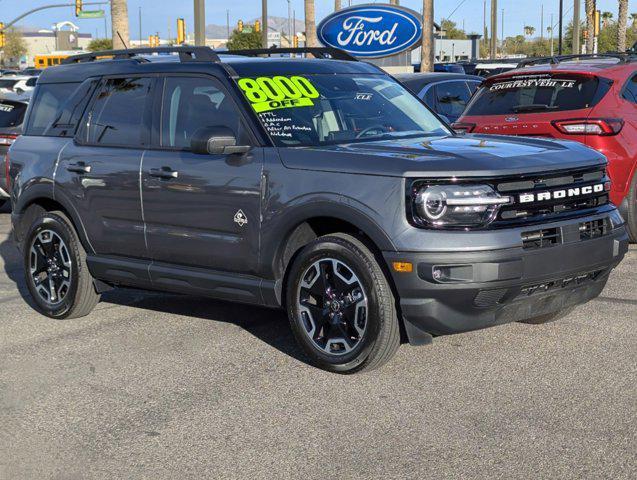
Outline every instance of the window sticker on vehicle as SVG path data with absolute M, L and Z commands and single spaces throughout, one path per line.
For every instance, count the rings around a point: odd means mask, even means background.
M 371 101 L 373 94 L 371 93 L 356 93 L 355 98 L 355 100 L 364 101 Z
M 278 109 L 303 107 L 314 105 L 313 99 L 318 98 L 320 95 L 318 91 L 314 86 L 307 78 L 300 76 L 276 76 L 272 77 L 243 78 L 238 81 L 239 86 L 257 114 Z
M 295 124 L 291 117 L 277 114 L 272 112 L 264 112 L 258 114 L 265 128 L 271 136 L 276 137 L 291 139 L 295 133 L 305 132 L 306 133 L 311 132 L 311 128 L 307 126 Z
M 494 91 L 525 88 L 536 87 L 540 88 L 544 87 L 547 88 L 572 88 L 576 86 L 577 81 L 572 79 L 537 78 L 522 78 L 493 84 L 489 90 Z
M 15 107 L 12 105 L 4 104 L 0 103 L 0 111 L 5 112 L 12 112 Z

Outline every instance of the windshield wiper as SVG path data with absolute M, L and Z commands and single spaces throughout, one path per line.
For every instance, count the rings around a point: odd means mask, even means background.
M 557 109 L 557 106 L 552 106 L 545 104 L 529 104 L 525 105 L 517 105 L 511 108 L 515 113 L 524 112 L 539 111 L 546 110 L 550 110 Z

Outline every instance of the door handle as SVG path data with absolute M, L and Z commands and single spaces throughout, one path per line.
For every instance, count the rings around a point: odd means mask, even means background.
M 77 162 L 79 163 L 70 164 L 66 167 L 67 171 L 77 173 L 79 174 L 90 173 L 91 169 L 91 165 L 87 165 L 83 162 Z
M 178 178 L 180 172 L 172 170 L 170 167 L 163 167 L 161 168 L 154 168 L 150 169 L 150 176 L 157 177 L 163 179 L 171 179 Z

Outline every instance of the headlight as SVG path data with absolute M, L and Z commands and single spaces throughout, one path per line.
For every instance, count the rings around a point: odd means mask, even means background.
M 413 199 L 415 219 L 417 223 L 435 227 L 480 227 L 488 225 L 496 216 L 500 206 L 511 203 L 512 197 L 499 195 L 490 185 L 432 185 L 422 187 L 417 190 Z

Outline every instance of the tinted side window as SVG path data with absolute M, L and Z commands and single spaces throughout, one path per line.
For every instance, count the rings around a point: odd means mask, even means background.
M 215 80 L 209 78 L 191 77 L 167 77 L 165 81 L 162 109 L 160 146 L 181 149 L 189 149 L 192 135 L 199 127 L 226 126 L 234 132 L 238 140 L 244 137 L 239 111 L 234 103 Z
M 623 94 L 623 98 L 633 103 L 637 104 L 637 75 L 631 78 L 627 83 L 624 90 Z
M 424 95 L 423 99 L 427 106 L 434 110 L 436 109 L 435 100 L 435 86 L 430 86 L 427 90 Z
M 56 118 L 61 107 L 67 99 L 75 90 L 79 84 L 77 83 L 60 83 L 58 84 L 42 84 L 37 87 L 34 96 L 33 104 L 30 111 L 28 125 L 26 134 L 39 136 L 43 135 L 46 129 Z
M 33 78 L 29 78 L 26 82 L 26 86 L 33 87 L 35 86 L 37 81 L 37 77 L 31 77 Z
M 471 95 L 473 95 L 480 85 L 481 83 L 482 82 L 469 80 L 467 83 Z
M 436 97 L 438 108 L 438 112 L 444 115 L 455 117 L 457 117 L 461 115 L 470 97 L 470 93 L 464 81 L 453 81 L 451 82 L 446 82 L 436 85 Z
M 150 98 L 152 79 L 148 78 L 119 78 L 106 80 L 99 89 L 87 118 L 87 125 L 82 133 L 82 137 L 87 143 L 103 145 L 124 146 L 140 146 L 144 144 L 142 136 L 145 131 L 143 123 L 143 119 L 146 105 Z
M 27 106 L 25 103 L 6 100 L 0 100 L 0 128 L 15 127 L 21 125 L 24 117 Z

